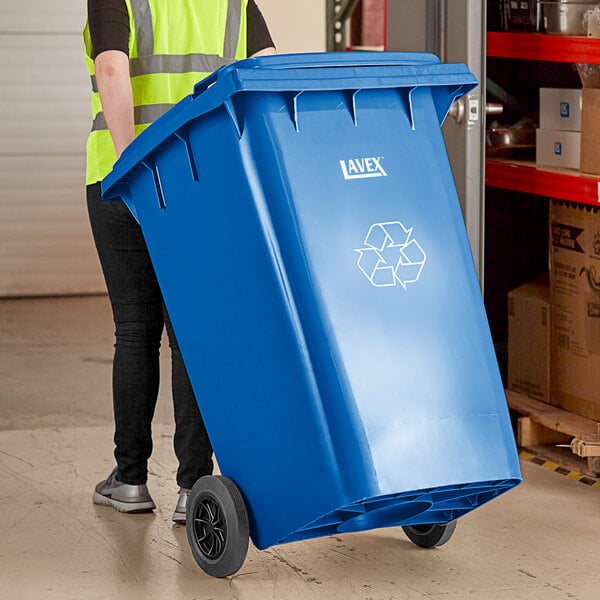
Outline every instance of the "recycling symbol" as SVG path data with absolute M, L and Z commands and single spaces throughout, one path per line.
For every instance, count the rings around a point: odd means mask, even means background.
M 364 240 L 364 248 L 355 249 L 359 256 L 356 264 L 374 287 L 386 287 L 400 285 L 406 290 L 407 285 L 418 281 L 426 261 L 426 254 L 420 245 L 412 236 L 413 228 L 406 229 L 402 223 L 398 222 L 374 223 L 370 228 Z

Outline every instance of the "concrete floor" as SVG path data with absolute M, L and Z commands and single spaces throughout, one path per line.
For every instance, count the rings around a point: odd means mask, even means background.
M 232 578 L 217 580 L 204 575 L 192 558 L 184 528 L 170 522 L 177 491 L 174 481 L 176 465 L 171 443 L 172 425 L 169 390 L 161 391 L 155 429 L 155 445 L 149 485 L 158 507 L 154 514 L 128 515 L 91 504 L 92 487 L 112 469 L 110 377 L 113 331 L 106 297 L 0 301 L 0 588 L 0 599 L 117 599 L 256 600 L 305 598 L 381 600 L 401 599 L 478 600 L 596 600 L 600 595 L 600 491 L 528 462 L 523 462 L 524 485 L 462 518 L 450 543 L 436 550 L 423 550 L 410 543 L 400 529 L 375 530 L 294 543 L 260 552 L 251 546 L 244 567 Z

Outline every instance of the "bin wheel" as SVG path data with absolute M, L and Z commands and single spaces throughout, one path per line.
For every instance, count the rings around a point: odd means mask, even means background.
M 209 575 L 215 577 L 224 577 L 235 574 L 241 567 L 246 557 L 249 543 L 249 528 L 247 512 L 242 496 L 238 488 L 230 479 L 220 476 L 205 476 L 198 480 L 189 493 L 186 515 L 186 527 L 188 539 L 195 561 Z
M 406 526 L 401 527 L 409 539 L 418 546 L 425 548 L 432 548 L 440 546 L 449 541 L 455 531 L 457 520 L 442 524 L 429 524 Z

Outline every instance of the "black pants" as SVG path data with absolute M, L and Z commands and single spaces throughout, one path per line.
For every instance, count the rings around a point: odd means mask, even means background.
M 158 396 L 160 371 L 159 352 L 163 329 L 166 323 L 172 357 L 172 388 L 175 423 L 174 449 L 179 462 L 176 482 L 182 487 L 191 488 L 197 479 L 212 472 L 212 448 L 203 423 L 177 343 L 164 307 L 162 297 L 140 227 L 122 202 L 102 202 L 99 183 L 87 187 L 88 212 L 95 242 L 106 282 L 113 313 L 116 340 L 113 367 L 113 394 L 115 429 L 114 441 L 119 480 L 134 485 L 147 483 L 147 463 L 152 451 L 152 421 Z

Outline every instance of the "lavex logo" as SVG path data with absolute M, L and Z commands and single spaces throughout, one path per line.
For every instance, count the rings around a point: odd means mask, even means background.
M 345 180 L 363 178 L 384 177 L 388 176 L 381 164 L 383 157 L 379 156 L 380 157 L 372 157 L 356 159 L 342 160 L 339 161 L 343 175 Z

